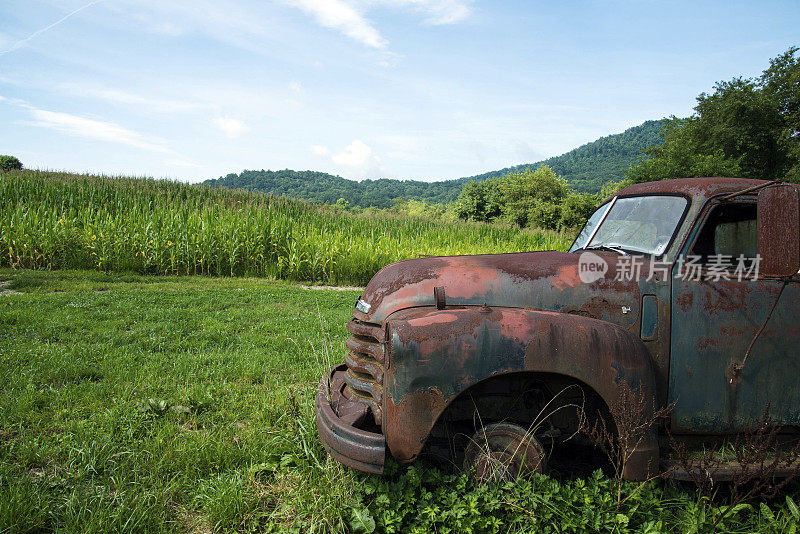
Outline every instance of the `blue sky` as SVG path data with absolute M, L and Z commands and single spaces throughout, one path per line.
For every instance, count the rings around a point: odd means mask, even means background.
M 431 180 L 456 178 L 558 155 L 584 143 L 655 118 L 690 114 L 698 93 L 712 90 L 715 81 L 760 74 L 771 58 L 800 42 L 800 2 L 607 1 L 331 0 L 268 1 L 196 0 L 3 0 L 0 9 L 0 154 L 15 154 L 28 167 L 200 180 L 246 169 L 314 169 L 354 179 L 386 177 Z

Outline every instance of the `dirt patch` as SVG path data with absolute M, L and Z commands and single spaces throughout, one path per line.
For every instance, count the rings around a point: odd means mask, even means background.
M 210 525 L 207 518 L 199 512 L 193 510 L 189 510 L 185 508 L 180 508 L 176 511 L 178 516 L 183 524 L 185 531 L 191 534 L 211 534 L 213 530 Z
M 365 289 L 362 287 L 346 286 L 336 286 L 306 285 L 300 285 L 301 288 L 307 290 L 321 290 L 344 291 L 362 291 Z
M 0 297 L 3 296 L 10 295 L 21 294 L 21 292 L 10 289 L 8 289 L 12 282 L 11 280 L 2 280 L 0 283 Z
M 35 468 L 28 471 L 28 473 L 33 482 L 40 482 L 44 480 L 46 476 L 46 471 L 42 468 Z

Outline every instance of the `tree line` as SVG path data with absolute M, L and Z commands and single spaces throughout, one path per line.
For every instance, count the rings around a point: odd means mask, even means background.
M 576 192 L 599 193 L 606 182 L 622 180 L 628 167 L 634 163 L 644 149 L 660 142 L 661 121 L 648 121 L 623 132 L 603 137 L 558 156 L 536 163 L 525 164 L 454 180 L 432 181 L 385 179 L 354 181 L 323 172 L 285 170 L 247 170 L 204 182 L 208 185 L 262 192 L 334 205 L 340 198 L 353 208 L 390 208 L 412 201 L 433 205 L 446 205 L 456 201 L 464 184 L 547 166 L 565 179 Z
M 663 120 L 659 133 L 662 142 L 650 143 L 627 170 L 622 181 L 606 180 L 598 194 L 577 193 L 570 184 L 549 167 L 514 169 L 506 174 L 493 176 L 482 182 L 470 182 L 463 185 L 455 207 L 459 218 L 490 222 L 502 220 L 524 227 L 529 226 L 556 229 L 579 227 L 603 199 L 629 184 L 675 178 L 723 176 L 800 182 L 800 60 L 798 47 L 792 47 L 772 60 L 760 76 L 752 78 L 736 77 L 729 81 L 716 82 L 712 94 L 700 93 L 692 116 L 681 118 L 672 116 Z
M 683 118 L 672 116 L 664 120 L 663 143 L 647 149 L 639 161 L 627 171 L 625 183 L 634 183 L 682 177 L 725 176 L 800 182 L 800 60 L 797 47 L 792 47 L 771 60 L 760 76 L 752 78 L 735 77 L 731 80 L 716 83 L 711 94 L 699 94 L 693 115 Z

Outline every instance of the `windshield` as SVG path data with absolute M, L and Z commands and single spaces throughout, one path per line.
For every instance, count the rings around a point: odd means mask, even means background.
M 620 251 L 659 255 L 664 253 L 672 238 L 681 219 L 688 202 L 684 197 L 674 196 L 650 196 L 615 198 L 602 206 L 591 216 L 571 247 L 570 252 L 585 249 L 605 248 Z

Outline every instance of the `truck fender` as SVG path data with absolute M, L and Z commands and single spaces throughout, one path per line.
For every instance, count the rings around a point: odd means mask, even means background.
M 617 325 L 584 316 L 527 309 L 490 307 L 484 306 L 451 309 L 415 308 L 395 312 L 388 319 L 388 364 L 384 380 L 384 430 L 390 452 L 400 462 L 412 462 L 421 451 L 430 432 L 441 414 L 458 395 L 479 382 L 498 375 L 519 372 L 538 372 L 563 375 L 586 384 L 610 406 L 618 399 L 620 384 L 624 381 L 634 390 L 642 388 L 646 399 L 655 398 L 654 373 L 649 353 L 636 335 Z M 640 452 L 634 456 L 625 478 L 642 479 L 659 455 L 654 429 L 650 434 L 640 441 Z

